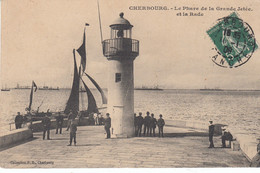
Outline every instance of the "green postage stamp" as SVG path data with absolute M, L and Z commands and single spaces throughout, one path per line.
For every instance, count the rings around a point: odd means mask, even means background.
M 212 57 L 212 61 L 217 65 L 223 67 L 228 68 L 238 67 L 244 64 L 250 59 L 254 52 L 258 47 L 255 38 L 254 33 L 250 25 L 239 18 L 237 14 L 234 11 L 232 14 L 226 17 L 219 19 L 217 24 L 207 31 L 207 33 L 215 45 L 214 49 L 218 52 Z

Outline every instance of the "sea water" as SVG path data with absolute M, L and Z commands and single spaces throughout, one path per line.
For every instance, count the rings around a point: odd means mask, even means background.
M 212 120 L 216 123 L 227 124 L 232 127 L 237 129 L 241 133 L 247 134 L 256 138 L 260 137 L 260 118 L 259 114 L 260 110 L 260 91 L 219 91 L 185 90 L 165 90 L 161 91 L 155 90 L 135 90 L 134 103 L 136 113 L 142 112 L 144 116 L 147 111 L 154 114 L 157 119 L 161 113 L 162 114 L 167 124 L 167 119 L 173 119 L 192 120 L 206 122 Z M 18 89 L 13 89 L 8 92 L 0 92 L 0 121 L 1 131 L 8 130 L 9 128 L 8 124 L 14 121 L 17 112 L 26 113 L 25 108 L 28 107 L 30 98 L 30 89 L 26 89 L 22 90 Z M 34 92 L 33 99 L 32 109 L 36 110 L 39 106 L 39 112 L 44 111 L 45 113 L 48 109 L 52 112 L 63 111 L 71 91 L 67 89 L 61 89 L 59 90 L 38 90 Z M 87 109 L 87 97 L 85 92 L 80 92 L 80 109 Z M 102 107 L 101 96 L 97 90 L 92 90 L 98 107 Z

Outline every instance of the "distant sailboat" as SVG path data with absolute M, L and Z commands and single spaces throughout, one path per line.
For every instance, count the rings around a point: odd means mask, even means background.
M 10 88 L 7 88 L 6 84 L 4 89 L 2 86 L 1 92 L 2 91 L 10 91 Z
M 75 53 L 75 49 L 73 50 L 74 62 L 74 74 L 72 87 L 70 95 L 65 108 L 64 113 L 67 114 L 71 111 L 75 113 L 80 111 L 81 112 L 85 115 L 87 116 L 92 113 L 99 113 L 98 108 L 96 104 L 96 101 L 91 91 L 86 84 L 83 79 L 84 74 L 86 75 L 98 90 L 100 93 L 102 98 L 102 102 L 103 104 L 107 104 L 107 100 L 105 95 L 103 91 L 94 79 L 88 75 L 85 71 L 86 65 L 86 59 L 85 38 L 85 31 L 84 29 L 83 42 L 83 43 L 77 51 L 81 57 L 81 61 L 79 69 L 79 71 L 77 66 Z M 79 110 L 79 92 L 83 92 L 82 91 L 85 91 L 87 95 L 88 101 L 88 105 L 87 110 Z M 86 90 L 83 90 L 80 86 L 80 81 L 81 81 L 85 89 Z

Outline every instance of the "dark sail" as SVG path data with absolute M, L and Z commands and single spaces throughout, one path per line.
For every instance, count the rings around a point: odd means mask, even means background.
M 69 99 L 68 99 L 65 110 L 64 111 L 65 114 L 68 114 L 70 111 L 75 112 L 79 111 L 79 79 L 80 81 L 79 76 L 77 68 L 76 60 L 75 55 L 75 49 L 73 50 L 74 60 L 74 76 L 73 81 L 72 88 Z
M 103 104 L 107 104 L 107 99 L 103 91 L 100 87 L 95 80 L 86 73 L 84 72 L 86 75 L 91 81 L 93 83 L 100 93 L 102 97 L 102 102 Z
M 30 111 L 31 111 L 31 107 L 33 98 L 33 88 L 35 87 L 34 93 L 35 91 L 36 93 L 37 87 L 37 86 L 34 81 L 32 81 L 32 85 L 31 89 L 30 98 L 29 106 L 27 110 Z
M 98 113 L 98 110 L 95 99 L 93 95 L 90 90 L 82 79 L 81 79 L 85 88 L 86 92 L 87 92 L 88 100 L 88 105 L 87 112 L 90 113 Z
M 83 70 L 82 68 L 83 73 L 84 72 L 86 67 L 86 55 L 85 40 L 85 31 L 84 29 L 83 41 L 82 45 L 77 49 L 77 51 L 81 57 L 81 62 Z

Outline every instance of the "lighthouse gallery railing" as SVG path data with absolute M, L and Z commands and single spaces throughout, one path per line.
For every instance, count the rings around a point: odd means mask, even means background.
M 126 56 L 135 57 L 139 55 L 139 41 L 134 39 L 126 38 L 116 38 L 114 39 L 108 39 L 103 41 L 103 52 L 104 56 L 108 57 L 117 56 Z

